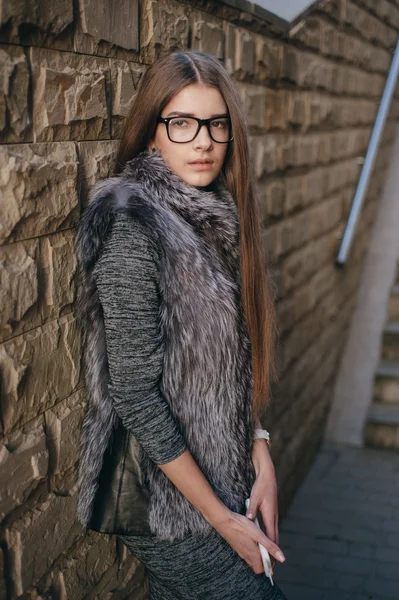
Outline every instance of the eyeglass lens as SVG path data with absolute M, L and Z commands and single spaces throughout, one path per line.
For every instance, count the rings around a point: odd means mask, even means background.
M 172 141 L 181 142 L 191 141 L 195 136 L 198 128 L 198 124 L 196 120 L 189 117 L 177 117 L 169 121 L 169 135 Z M 223 142 L 227 142 L 231 136 L 230 131 L 230 124 L 228 118 L 219 118 L 210 122 L 210 129 L 211 137 L 216 141 Z

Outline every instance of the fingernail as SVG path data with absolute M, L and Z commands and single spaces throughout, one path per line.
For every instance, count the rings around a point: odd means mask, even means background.
M 252 517 L 253 519 L 253 514 L 250 512 L 246 514 L 247 517 L 251 519 Z
M 286 560 L 282 552 L 280 551 L 278 551 L 275 556 L 280 562 L 284 562 Z

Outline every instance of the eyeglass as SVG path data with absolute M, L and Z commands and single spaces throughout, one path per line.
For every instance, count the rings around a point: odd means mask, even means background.
M 194 117 L 177 116 L 173 117 L 158 117 L 157 122 L 161 122 L 166 125 L 167 133 L 169 140 L 176 143 L 185 143 L 194 140 L 198 134 L 202 125 L 206 125 L 209 134 L 212 140 L 218 143 L 227 143 L 233 140 L 234 136 L 231 135 L 231 123 L 229 117 L 222 116 L 218 116 L 206 119 L 201 119 Z

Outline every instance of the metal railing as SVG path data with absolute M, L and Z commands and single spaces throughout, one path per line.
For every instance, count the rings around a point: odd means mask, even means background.
M 398 40 L 393 58 L 374 126 L 359 180 L 355 194 L 352 203 L 349 216 L 336 260 L 337 266 L 342 267 L 345 265 L 355 232 L 357 223 L 365 196 L 368 186 L 382 134 L 399 73 L 399 42 Z

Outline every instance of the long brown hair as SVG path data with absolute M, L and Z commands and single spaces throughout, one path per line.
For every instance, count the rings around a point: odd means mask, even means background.
M 225 101 L 231 121 L 234 140 L 229 145 L 222 170 L 226 184 L 237 205 L 240 223 L 240 250 L 242 297 L 245 316 L 251 342 L 254 383 L 254 418 L 266 406 L 270 391 L 271 380 L 275 377 L 274 347 L 276 334 L 276 324 L 272 286 L 266 271 L 262 249 L 258 203 L 249 155 L 247 123 L 239 95 L 233 81 L 217 58 L 197 50 L 172 51 L 150 65 L 143 76 L 123 129 L 113 173 L 120 173 L 126 163 L 145 149 L 155 133 L 157 124 L 156 119 L 174 95 L 189 84 L 200 83 L 218 89 Z

